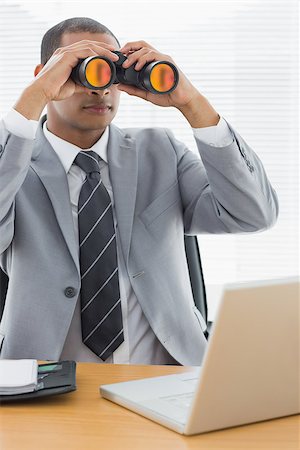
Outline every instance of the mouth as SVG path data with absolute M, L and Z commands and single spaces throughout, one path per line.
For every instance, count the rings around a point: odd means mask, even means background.
M 110 105 L 102 104 L 96 104 L 92 105 L 89 105 L 82 108 L 87 112 L 95 114 L 99 114 L 101 115 L 106 114 L 111 110 L 111 106 Z

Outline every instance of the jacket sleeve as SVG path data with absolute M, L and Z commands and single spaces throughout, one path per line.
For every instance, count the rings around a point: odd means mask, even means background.
M 15 199 L 16 195 L 23 183 L 27 174 L 30 163 L 34 143 L 34 139 L 25 139 L 17 136 L 9 132 L 6 128 L 3 120 L 0 120 L 0 254 L 4 252 L 9 246 L 13 238 L 14 232 L 15 206 Z
M 270 227 L 274 224 L 278 216 L 278 201 L 277 196 L 268 179 L 261 161 L 255 153 L 237 132 L 228 124 L 234 136 L 233 142 L 225 147 L 216 147 L 205 144 L 195 137 L 196 143 L 200 154 L 200 158 L 191 151 L 181 142 L 176 139 L 170 130 L 165 130 L 177 155 L 177 163 L 178 178 L 184 213 L 185 234 L 214 233 L 239 233 L 261 231 Z

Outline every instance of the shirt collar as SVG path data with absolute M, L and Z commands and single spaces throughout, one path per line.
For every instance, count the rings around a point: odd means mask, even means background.
M 67 174 L 68 173 L 78 153 L 84 149 L 70 143 L 55 135 L 47 129 L 47 121 L 45 121 L 43 125 L 43 131 L 46 138 L 49 142 L 53 148 L 60 160 Z M 98 141 L 90 148 L 83 150 L 86 151 L 95 151 L 107 164 L 107 147 L 109 135 L 109 126 L 107 126 L 104 132 Z

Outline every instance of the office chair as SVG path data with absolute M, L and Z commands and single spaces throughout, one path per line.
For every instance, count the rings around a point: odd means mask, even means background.
M 211 325 L 208 321 L 208 315 L 206 295 L 205 287 L 202 268 L 197 238 L 196 236 L 191 236 L 185 235 L 184 237 L 186 254 L 190 278 L 194 301 L 196 306 L 202 315 L 207 325 L 207 329 L 204 334 L 208 339 L 209 329 Z M 4 271 L 0 267 L 0 320 L 1 320 L 4 308 L 7 289 L 8 287 L 8 277 Z
M 5 303 L 6 294 L 8 286 L 8 277 L 4 271 L 0 268 L 0 322 L 2 317 Z
M 206 293 L 201 261 L 198 243 L 197 236 L 193 236 L 185 235 L 184 237 L 186 254 L 190 278 L 194 301 L 195 305 L 200 312 L 206 323 L 207 328 L 204 333 L 207 339 L 212 323 L 208 321 L 208 311 Z

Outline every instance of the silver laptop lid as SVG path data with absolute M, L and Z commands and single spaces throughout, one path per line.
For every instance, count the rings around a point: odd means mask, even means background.
M 222 300 L 209 342 L 203 365 L 197 393 L 194 399 L 189 419 L 184 434 L 192 434 L 299 413 L 300 409 L 299 386 L 299 314 L 300 310 L 299 295 L 299 278 L 292 278 L 283 280 L 272 280 L 231 285 L 225 287 Z

